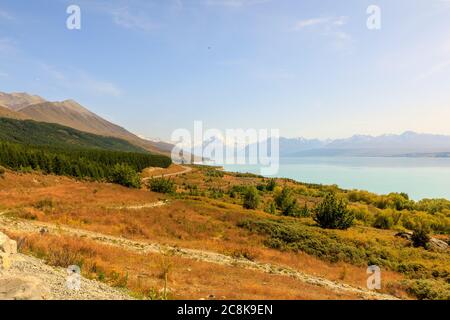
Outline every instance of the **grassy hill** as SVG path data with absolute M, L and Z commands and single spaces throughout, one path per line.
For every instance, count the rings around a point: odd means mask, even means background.
M 76 130 L 71 128 L 56 124 L 46 123 L 29 120 L 21 120 L 6 118 L 0 118 L 0 140 L 30 145 L 47 146 L 63 148 L 90 148 L 114 151 L 132 152 L 147 153 L 147 151 L 124 140 L 116 138 L 97 135 Z

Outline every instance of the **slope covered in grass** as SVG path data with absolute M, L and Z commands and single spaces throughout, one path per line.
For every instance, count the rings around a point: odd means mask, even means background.
M 143 153 L 147 151 L 124 140 L 116 138 L 97 135 L 77 130 L 56 124 L 46 123 L 29 120 L 21 120 L 6 118 L 0 118 L 0 140 L 17 143 L 32 145 L 47 146 L 63 148 L 91 148 L 116 151 L 133 152 L 138 152 Z

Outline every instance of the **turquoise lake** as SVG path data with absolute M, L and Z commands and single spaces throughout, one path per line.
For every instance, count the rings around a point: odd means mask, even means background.
M 407 192 L 411 199 L 418 200 L 425 198 L 445 198 L 450 199 L 450 158 L 401 158 L 379 157 L 304 157 L 302 158 L 281 158 L 280 167 L 277 177 L 291 178 L 301 182 L 324 184 L 337 184 L 340 188 L 365 190 L 381 194 L 386 194 L 392 192 Z M 225 170 L 230 171 L 255 173 L 260 175 L 260 168 L 256 165 L 224 165 Z

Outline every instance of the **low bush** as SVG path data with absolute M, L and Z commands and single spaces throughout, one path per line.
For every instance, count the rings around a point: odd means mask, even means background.
M 353 212 L 347 209 L 347 204 L 341 199 L 337 199 L 334 193 L 329 193 L 323 200 L 315 209 L 314 219 L 322 228 L 329 229 L 347 229 L 353 225 L 354 216 Z
M 260 200 L 260 197 L 256 188 L 254 187 L 248 187 L 244 194 L 243 195 L 243 207 L 246 209 L 251 209 L 253 210 L 258 208 Z
M 141 184 L 141 180 L 139 174 L 130 166 L 126 164 L 116 164 L 113 168 L 110 178 L 111 182 L 115 183 L 131 188 L 140 188 Z
M 392 217 L 386 213 L 382 212 L 377 215 L 373 224 L 373 227 L 380 229 L 390 229 L 393 227 L 394 223 L 394 221 Z
M 288 216 L 295 216 L 299 213 L 298 212 L 297 200 L 293 197 L 293 190 L 287 187 L 284 187 L 281 191 L 277 191 L 274 200 L 277 207 L 281 212 L 283 215 Z
M 421 300 L 450 300 L 450 283 L 445 283 L 441 281 L 437 281 L 430 279 L 421 279 L 419 280 L 410 281 L 408 287 L 408 292 L 416 297 Z
M 151 191 L 155 192 L 168 194 L 175 193 L 176 191 L 176 186 L 174 182 L 172 180 L 163 178 L 154 178 L 149 181 L 149 182 L 148 186 Z
M 414 230 L 411 239 L 412 242 L 414 247 L 422 247 L 427 249 L 430 241 L 429 230 L 426 226 L 422 225 L 418 225 Z

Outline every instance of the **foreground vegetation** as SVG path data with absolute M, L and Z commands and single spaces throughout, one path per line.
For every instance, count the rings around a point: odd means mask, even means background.
M 404 297 L 423 299 L 450 299 L 450 250 L 436 248 L 431 241 L 449 242 L 450 217 L 446 200 L 428 200 L 413 202 L 404 194 L 377 195 L 360 191 L 348 191 L 331 186 L 305 184 L 286 179 L 267 179 L 256 175 L 227 173 L 213 167 L 193 167 L 193 171 L 178 176 L 150 179 L 145 189 L 135 190 L 95 183 L 75 185 L 58 183 L 58 187 L 45 187 L 45 192 L 28 192 L 26 198 L 20 191 L 27 179 L 27 175 L 14 178 L 14 186 L 0 202 L 0 206 L 17 208 L 8 213 L 13 217 L 54 223 L 137 240 L 163 243 L 178 247 L 212 251 L 248 260 L 285 265 L 306 273 L 318 274 L 326 278 L 365 288 L 366 268 L 370 265 L 378 265 L 382 270 L 382 292 Z M 86 242 L 80 247 L 68 239 L 55 240 L 55 235 L 31 236 L 25 234 L 16 236 L 22 243 L 24 252 L 35 254 L 56 265 L 64 265 L 65 251 L 81 261 L 86 275 L 118 286 L 122 285 L 146 297 L 155 298 L 163 286 L 162 272 L 151 273 L 145 288 L 141 288 L 138 280 L 149 263 L 134 256 L 132 265 L 125 263 L 123 253 L 101 250 Z M 240 274 L 245 278 L 234 278 L 232 288 L 228 281 L 219 284 L 220 275 L 215 267 L 209 267 L 207 274 L 214 274 L 207 284 L 202 282 L 206 270 L 198 265 L 184 269 L 185 262 L 170 259 L 173 267 L 168 286 L 177 286 L 179 290 L 192 292 L 187 297 L 199 298 L 195 293 L 197 283 L 202 283 L 211 291 L 217 286 L 228 287 L 225 297 L 233 297 L 242 280 L 249 285 L 243 298 L 249 298 L 254 290 L 247 280 L 254 279 L 254 286 L 267 282 L 267 278 L 255 280 L 250 273 Z M 298 291 L 289 296 L 262 285 L 259 297 L 299 298 Z M 285 277 L 276 281 L 288 292 L 295 284 Z M 162 200 L 166 205 L 155 207 L 144 206 Z M 80 198 L 87 199 L 85 204 L 78 203 Z M 228 275 L 236 269 L 223 270 Z M 8 182 L 7 178 L 0 181 L 0 185 Z M 58 252 L 58 257 L 53 257 L 51 252 Z M 310 293 L 319 292 L 316 286 Z M 135 271 L 139 262 L 143 267 Z M 179 298 L 179 293 L 168 297 Z M 51 250 L 45 249 L 51 241 Z
M 98 181 L 107 181 L 116 183 L 131 187 L 140 187 L 140 176 L 137 174 L 145 168 L 153 166 L 167 168 L 171 163 L 171 159 L 165 156 L 146 153 L 139 153 L 125 152 L 91 149 L 69 149 L 53 147 L 41 147 L 5 142 L 0 142 L 0 165 L 16 171 L 28 172 L 33 170 L 48 174 L 63 175 L 83 179 L 90 179 Z
M 267 179 L 253 175 L 245 175 L 244 183 L 234 183 L 233 178 L 225 181 L 219 179 L 211 180 L 211 174 L 207 174 L 203 186 L 195 188 L 194 194 L 242 205 L 244 209 L 263 210 L 274 218 L 260 218 L 244 219 L 238 223 L 239 227 L 267 237 L 264 243 L 267 247 L 283 251 L 303 252 L 333 263 L 344 262 L 359 266 L 377 265 L 383 268 L 405 275 L 405 280 L 400 284 L 412 295 L 421 299 L 450 299 L 450 258 L 448 250 L 438 250 L 431 246 L 430 241 L 433 236 L 449 244 L 450 224 L 450 201 L 443 199 L 427 199 L 417 202 L 410 200 L 407 194 L 399 193 L 392 193 L 388 195 L 378 195 L 363 191 L 347 191 L 334 186 L 326 186 L 300 183 L 287 179 Z M 185 195 L 193 195 L 192 186 L 185 182 Z M 407 240 L 394 235 L 410 232 L 411 239 Z M 235 179 L 243 174 L 230 174 Z M 199 169 L 207 172 L 212 169 Z

